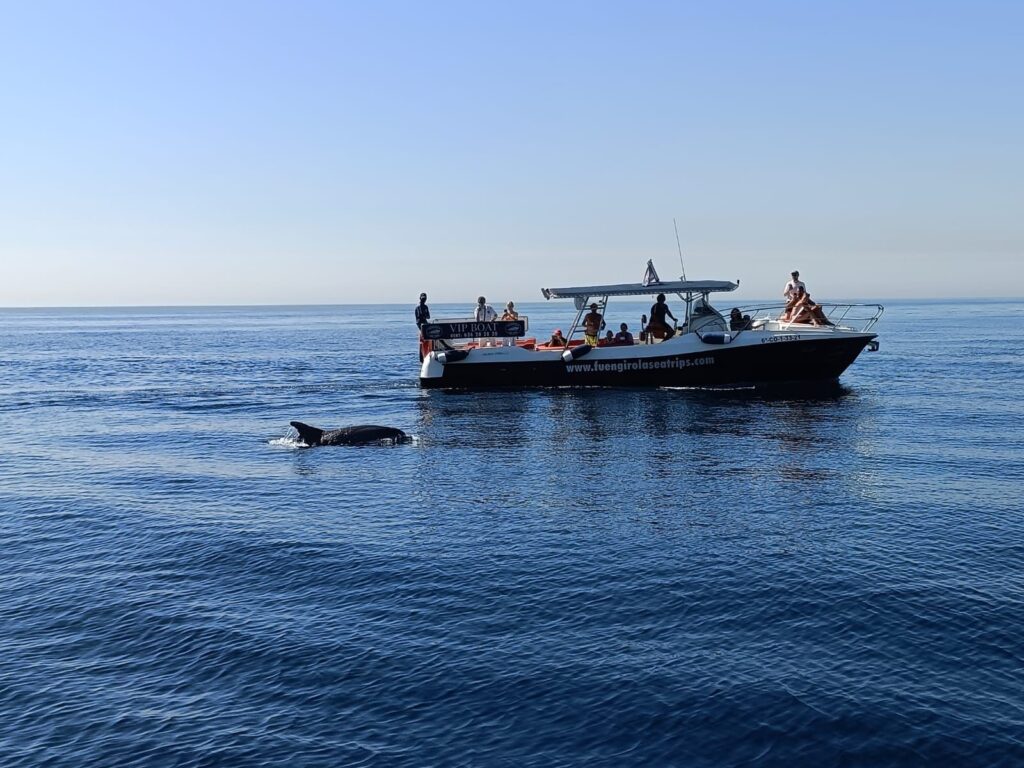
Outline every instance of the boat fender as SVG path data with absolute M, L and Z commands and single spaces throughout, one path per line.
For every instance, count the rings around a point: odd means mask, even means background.
M 708 332 L 703 334 L 698 334 L 698 336 L 703 343 L 720 345 L 730 343 L 733 339 L 730 333 L 716 332 Z
M 468 357 L 470 350 L 446 350 L 435 354 L 437 361 L 443 365 L 460 361 Z
M 590 344 L 584 344 L 579 346 L 566 349 L 561 356 L 564 362 L 568 363 L 585 355 L 590 352 L 593 348 Z

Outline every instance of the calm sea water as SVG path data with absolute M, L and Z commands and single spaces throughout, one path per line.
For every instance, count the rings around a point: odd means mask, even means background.
M 882 350 L 861 356 L 836 392 L 812 398 L 675 390 L 566 390 L 469 394 L 419 391 L 412 307 L 367 307 L 38 310 L 0 311 L 0 764 L 64 766 L 568 766 L 896 765 L 1017 766 L 1024 764 L 1024 302 L 893 303 L 879 327 Z M 298 450 L 286 437 L 292 419 L 329 427 L 368 422 L 398 426 L 417 437 L 413 445 Z M 542 336 L 567 318 L 545 305 L 526 308 Z

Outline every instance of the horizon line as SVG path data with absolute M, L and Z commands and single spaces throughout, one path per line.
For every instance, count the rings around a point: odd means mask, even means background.
M 393 302 L 281 303 L 234 303 L 214 304 L 192 303 L 169 304 L 101 304 L 57 305 L 16 305 L 0 306 L 0 311 L 38 310 L 135 309 L 218 309 L 313 307 L 338 307 L 415 306 L 417 302 L 413 300 L 406 302 Z M 822 300 L 823 304 L 846 303 L 871 303 L 924 301 L 929 302 L 948 302 L 952 301 L 967 302 L 1024 302 L 1024 296 L 1003 296 L 989 297 L 967 296 L 932 296 L 928 297 L 886 297 L 871 299 L 860 297 Z M 739 305 L 755 303 L 783 303 L 781 299 L 760 299 L 755 298 L 743 302 Z M 467 301 L 439 301 L 427 303 L 437 305 L 465 304 L 470 305 L 474 303 L 471 299 Z M 551 301 L 542 299 L 535 301 L 520 301 L 517 305 L 548 304 Z M 631 301 L 646 301 L 642 299 L 632 299 Z

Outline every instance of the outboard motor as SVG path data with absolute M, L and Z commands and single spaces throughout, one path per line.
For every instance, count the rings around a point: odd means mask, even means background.
M 584 344 L 579 346 L 566 349 L 561 356 L 564 362 L 569 363 L 589 353 L 594 348 L 588 344 Z

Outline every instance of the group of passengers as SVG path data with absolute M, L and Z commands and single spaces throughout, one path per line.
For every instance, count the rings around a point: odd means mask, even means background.
M 590 312 L 582 318 L 585 343 L 598 347 L 613 346 L 627 346 L 635 344 L 635 340 L 626 323 L 620 323 L 618 334 L 610 330 L 606 330 L 604 337 L 600 336 L 601 331 L 606 329 L 606 323 L 597 303 L 590 303 Z M 655 304 L 651 308 L 651 318 L 648 323 L 646 316 L 642 319 L 641 341 L 646 341 L 648 337 L 659 339 L 668 339 L 675 335 L 677 328 L 668 324 L 667 318 L 671 318 L 675 324 L 679 322 L 667 305 L 665 294 L 658 294 Z M 559 328 L 548 343 L 553 346 L 566 343 Z
M 805 324 L 810 324 L 814 326 L 833 325 L 828 319 L 821 305 L 814 302 L 807 290 L 805 285 L 799 278 L 799 271 L 792 271 L 790 280 L 785 287 L 783 297 L 788 301 L 779 320 L 783 322 Z
M 479 296 L 474 309 L 473 317 L 476 322 L 515 321 L 520 318 L 513 301 L 508 301 L 503 312 L 499 318 L 493 307 L 487 303 L 485 296 Z M 419 297 L 419 303 L 415 310 L 415 318 L 416 324 L 421 334 L 421 342 L 423 338 L 423 328 L 429 321 L 431 317 L 426 293 L 421 293 Z M 479 346 L 494 346 L 497 341 L 493 338 L 481 338 L 477 340 Z M 502 346 L 515 346 L 515 337 L 503 337 Z M 424 354 L 421 348 L 421 360 Z
M 484 296 L 479 296 L 474 311 L 474 320 L 478 322 L 511 321 L 517 321 L 519 316 L 513 301 L 509 300 L 506 304 L 503 312 L 499 317 L 492 306 L 488 304 Z M 503 337 L 500 345 L 510 347 L 515 346 L 517 340 L 513 337 Z M 481 338 L 478 343 L 482 346 L 494 346 L 496 341 L 492 338 Z
M 799 271 L 793 271 L 784 289 L 783 295 L 787 302 L 780 318 L 781 322 L 810 324 L 815 326 L 832 325 L 821 306 L 813 301 L 804 284 L 799 278 Z M 599 334 L 607 327 L 597 302 L 589 305 L 590 312 L 582 318 L 585 343 L 596 347 L 633 345 L 635 340 L 626 323 L 621 323 L 619 332 L 614 334 L 608 329 L 603 337 Z M 649 322 L 645 315 L 641 320 L 640 342 L 657 339 L 665 340 L 676 336 L 679 321 L 672 313 L 663 294 L 658 294 L 651 308 Z M 515 321 L 520 318 L 513 301 L 508 301 L 500 317 L 483 296 L 479 296 L 474 311 L 474 320 L 478 322 Z M 751 329 L 751 316 L 742 314 L 739 308 L 732 308 L 729 319 L 729 330 L 736 331 Z M 421 331 L 430 319 L 426 293 L 421 293 L 415 312 L 416 325 Z M 556 329 L 546 346 L 564 346 L 569 343 L 560 329 Z M 703 309 L 714 312 L 708 305 L 702 303 L 693 309 L 696 316 Z M 480 346 L 494 346 L 495 339 L 479 339 Z M 507 337 L 502 339 L 503 346 L 515 346 L 515 338 Z M 668 325 L 668 318 L 672 319 L 673 325 Z
M 635 343 L 634 335 L 629 331 L 628 324 L 624 322 L 620 324 L 618 334 L 606 328 L 606 323 L 597 303 L 590 303 L 590 312 L 582 318 L 585 343 L 596 347 L 621 346 L 629 346 Z M 549 346 L 564 346 L 567 342 L 560 329 L 556 329 L 549 342 Z M 601 336 L 601 330 L 605 330 L 605 334 Z

